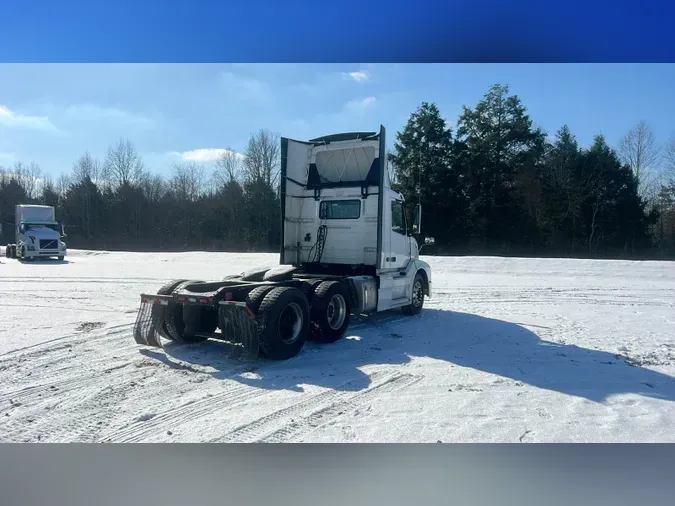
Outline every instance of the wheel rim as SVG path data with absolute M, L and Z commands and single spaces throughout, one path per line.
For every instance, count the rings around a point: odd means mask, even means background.
M 344 323 L 346 316 L 346 302 L 343 296 L 338 293 L 331 298 L 327 308 L 327 320 L 331 329 L 336 330 L 340 329 Z
M 415 307 L 420 307 L 423 301 L 423 297 L 424 297 L 422 285 L 420 281 L 416 281 L 413 287 L 412 302 Z
M 303 317 L 301 307 L 296 303 L 289 303 L 282 311 L 279 318 L 278 329 L 281 340 L 286 344 L 290 344 L 296 341 L 300 336 L 303 324 Z

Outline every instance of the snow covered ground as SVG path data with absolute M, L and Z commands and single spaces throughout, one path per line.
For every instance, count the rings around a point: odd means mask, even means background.
M 205 253 L 155 254 L 72 251 L 66 262 L 23 263 L 0 258 L 0 442 L 89 442 L 251 442 L 674 442 L 675 434 L 675 263 L 484 258 L 427 258 L 433 268 L 433 296 L 420 316 L 408 317 L 395 313 L 352 323 L 347 338 L 333 345 L 308 345 L 299 356 L 286 362 L 242 364 L 226 357 L 223 343 L 211 342 L 185 347 L 170 345 L 163 350 L 137 347 L 131 334 L 141 291 L 153 292 L 171 278 L 214 279 L 258 265 L 276 264 L 278 255 Z

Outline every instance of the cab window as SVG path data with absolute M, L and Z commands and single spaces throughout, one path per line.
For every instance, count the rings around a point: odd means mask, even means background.
M 361 205 L 361 200 L 336 200 L 334 201 L 322 201 L 320 205 L 320 219 L 357 219 L 360 217 Z
M 392 209 L 392 230 L 400 234 L 405 235 L 407 234 L 406 222 L 403 204 L 400 202 L 393 201 L 391 211 Z

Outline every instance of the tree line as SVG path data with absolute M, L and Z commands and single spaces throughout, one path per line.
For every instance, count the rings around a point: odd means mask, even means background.
M 423 203 L 423 234 L 435 237 L 436 245 L 425 250 L 430 254 L 480 254 L 622 258 L 675 258 L 675 137 L 661 147 L 647 123 L 639 122 L 612 148 L 599 133 L 590 146 L 580 146 L 571 130 L 564 125 L 551 137 L 534 123 L 518 96 L 510 93 L 509 86 L 496 84 L 472 107 L 465 106 L 452 129 L 434 103 L 422 103 L 395 137 L 394 149 L 386 156 L 393 185 L 411 201 Z M 54 182 L 33 163 L 18 162 L 12 167 L 0 168 L 0 221 L 12 225 L 16 203 L 39 203 L 57 207 L 58 219 L 65 224 L 70 248 L 179 251 L 183 250 L 278 251 L 280 220 L 279 184 L 280 136 L 265 129 L 252 134 L 244 151 L 223 150 L 212 173 L 195 161 L 182 161 L 172 164 L 170 175 L 164 177 L 148 172 L 136 147 L 125 138 L 110 147 L 101 161 L 86 152 Z M 4 226 L 2 243 L 12 241 L 12 226 Z

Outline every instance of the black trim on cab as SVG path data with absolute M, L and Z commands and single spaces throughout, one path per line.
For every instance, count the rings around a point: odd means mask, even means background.
M 281 138 L 280 170 L 280 201 L 281 213 L 280 211 L 281 224 L 280 239 L 281 237 L 280 252 L 280 265 L 285 265 L 285 222 L 286 192 L 287 167 L 288 145 L 288 138 Z

